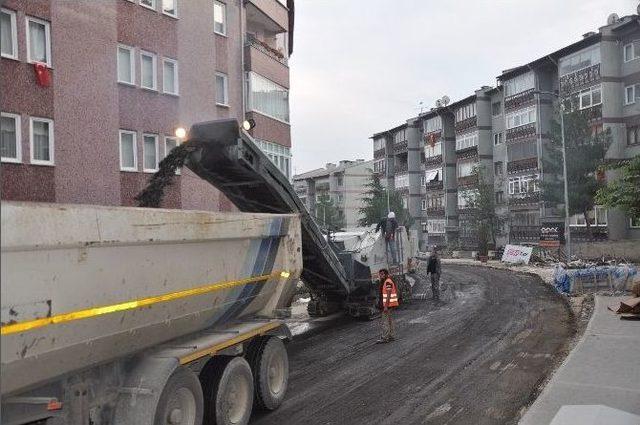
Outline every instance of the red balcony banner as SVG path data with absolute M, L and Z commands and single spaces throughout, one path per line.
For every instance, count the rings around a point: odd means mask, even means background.
M 51 83 L 51 76 L 50 71 L 45 64 L 39 63 L 34 63 L 34 68 L 36 79 L 37 84 L 43 87 L 49 87 Z

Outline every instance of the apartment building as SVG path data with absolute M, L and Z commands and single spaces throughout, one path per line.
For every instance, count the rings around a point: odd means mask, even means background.
M 361 158 L 354 161 L 348 160 L 342 160 L 337 164 L 329 163 L 324 167 L 294 176 L 293 181 L 294 189 L 309 211 L 314 216 L 319 213 L 316 207 L 317 200 L 322 196 L 327 195 L 337 208 L 339 217 L 344 220 L 345 228 L 357 228 L 360 215 L 359 211 L 363 206 L 362 198 L 366 189 L 364 186 L 369 182 L 372 174 L 373 161 L 365 161 Z
M 585 34 L 581 40 L 526 64 L 509 69 L 498 76 L 496 87 L 482 87 L 471 96 L 452 103 L 438 101 L 437 106 L 429 111 L 407 120 L 407 124 L 373 135 L 374 171 L 383 175 L 388 185 L 397 189 L 398 175 L 424 172 L 424 179 L 413 179 L 405 191 L 415 194 L 424 191 L 425 195 L 419 202 L 418 211 L 408 198 L 409 211 L 422 228 L 420 246 L 443 245 L 472 249 L 477 246 L 477 237 L 469 227 L 468 188 L 473 183 L 471 173 L 474 167 L 481 167 L 486 181 L 493 184 L 497 214 L 505 218 L 506 225 L 496 243 L 538 243 L 540 227 L 543 223 L 563 222 L 561 206 L 544 204 L 541 195 L 541 183 L 545 179 L 543 158 L 551 154 L 548 148 L 552 123 L 557 117 L 562 103 L 566 114 L 573 109 L 588 110 L 593 133 L 610 129 L 612 137 L 606 158 L 612 162 L 640 155 L 640 33 L 640 19 L 637 14 L 620 18 L 612 14 L 598 31 Z M 626 217 L 622 212 L 596 207 L 589 217 L 596 239 L 603 240 L 640 239 L 640 218 Z M 584 217 L 578 215 L 571 218 L 570 227 L 574 240 L 584 239 L 586 226 Z M 418 150 L 407 150 L 407 159 L 397 155 L 395 141 L 406 140 L 408 146 L 418 137 Z M 605 178 L 612 179 L 616 173 L 608 171 Z M 396 134 L 403 131 L 404 136 L 396 138 Z M 424 159 L 417 153 L 424 151 Z
M 289 78 L 288 58 L 292 50 L 293 1 L 263 0 L 112 0 L 83 2 L 7 0 L 3 2 L 0 16 L 2 25 L 2 57 L 0 62 L 1 118 L 2 200 L 14 200 L 113 205 L 135 205 L 134 197 L 143 188 L 163 157 L 182 140 L 176 136 L 176 128 L 188 128 L 192 123 L 220 118 L 253 119 L 256 125 L 251 131 L 260 145 L 285 175 L 289 176 L 291 167 L 288 90 Z M 187 170 L 182 170 L 168 191 L 163 206 L 169 208 L 218 210 L 231 208 L 229 202 L 212 187 Z

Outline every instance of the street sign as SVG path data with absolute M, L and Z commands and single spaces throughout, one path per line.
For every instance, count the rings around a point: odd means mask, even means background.
M 552 222 L 554 223 L 542 223 L 540 230 L 540 237 L 539 246 L 546 248 L 558 248 L 560 244 L 564 242 L 564 223 Z
M 510 263 L 519 264 L 528 264 L 532 253 L 533 248 L 524 246 L 514 245 L 506 245 L 503 254 L 501 261 Z

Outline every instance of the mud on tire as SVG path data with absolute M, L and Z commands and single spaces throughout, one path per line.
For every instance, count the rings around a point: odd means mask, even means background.
M 272 336 L 266 336 L 264 337 L 256 338 L 248 347 L 246 356 L 253 373 L 255 394 L 254 399 L 254 403 L 257 408 L 265 410 L 274 410 L 280 406 L 284 399 L 288 385 L 289 373 L 288 355 L 284 344 L 280 338 Z

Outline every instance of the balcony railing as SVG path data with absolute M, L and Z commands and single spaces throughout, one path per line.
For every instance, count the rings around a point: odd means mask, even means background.
M 381 158 L 385 156 L 385 148 L 381 148 L 381 149 L 374 150 L 374 158 L 377 159 Z
M 443 181 L 441 180 L 437 181 L 426 182 L 425 186 L 427 190 L 442 190 L 443 188 Z
M 478 147 L 477 145 L 475 146 L 468 147 L 460 150 L 456 150 L 456 157 L 459 159 L 467 159 L 474 158 L 478 156 Z
M 505 137 L 507 142 L 523 139 L 523 138 L 534 137 L 536 134 L 536 123 L 532 123 L 510 129 L 507 129 Z
M 477 126 L 477 116 L 472 117 L 459 122 L 456 122 L 455 127 L 455 132 L 458 133 L 462 132 L 470 128 Z
M 573 93 L 585 87 L 595 84 L 601 80 L 600 69 L 600 64 L 596 64 L 591 66 L 560 77 L 560 87 L 563 94 Z
M 505 112 L 506 111 L 517 109 L 531 104 L 535 100 L 534 93 L 534 87 L 525 91 L 505 98 L 504 105 Z
M 405 140 L 394 144 L 394 153 L 404 152 L 407 151 L 408 147 L 408 141 Z
M 437 156 L 427 157 L 425 159 L 425 164 L 428 165 L 438 164 L 442 163 L 442 155 L 435 155 Z
M 429 216 L 443 216 L 445 211 L 444 206 L 438 206 L 434 207 L 428 207 L 426 210 L 426 211 Z
M 269 56 L 282 64 L 287 65 L 288 59 L 283 53 L 276 49 L 270 46 L 266 43 L 258 39 L 251 33 L 246 33 L 246 45 L 253 47 Z
M 519 205 L 534 204 L 539 202 L 541 198 L 541 194 L 538 190 L 538 192 L 528 192 L 516 194 L 511 194 L 508 199 L 509 205 Z
M 527 158 L 508 162 L 507 165 L 507 173 L 513 173 L 537 169 L 538 165 L 538 160 L 536 156 L 531 158 Z
M 608 239 L 608 230 L 606 225 L 604 226 L 591 226 L 591 240 L 588 235 L 586 226 L 570 226 L 572 241 L 582 241 L 584 242 L 592 240 L 593 241 L 603 241 Z
M 394 170 L 395 174 L 403 173 L 407 173 L 408 171 L 408 164 L 396 164 Z
M 468 175 L 470 176 L 458 177 L 458 185 L 461 186 L 468 186 L 476 183 L 477 181 L 478 176 L 476 175 Z

